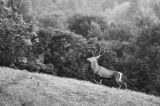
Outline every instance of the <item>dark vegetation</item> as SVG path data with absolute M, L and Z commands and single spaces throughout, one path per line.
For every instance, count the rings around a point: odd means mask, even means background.
M 74 14 L 66 18 L 60 15 L 53 15 L 52 18 L 47 18 L 47 16 L 42 18 L 35 17 L 27 13 L 28 9 L 24 2 L 20 0 L 9 0 L 6 2 L 0 1 L 0 65 L 3 66 L 21 69 L 27 69 L 28 71 L 35 72 L 45 73 L 53 75 L 68 77 L 86 80 L 93 82 L 93 74 L 91 71 L 90 64 L 85 60 L 89 57 L 96 55 L 101 51 L 104 53 L 99 60 L 99 64 L 109 69 L 119 71 L 125 74 L 135 85 L 129 85 L 129 89 L 144 92 L 151 94 L 160 95 L 160 35 L 160 23 L 156 23 L 148 17 L 141 16 L 136 19 L 136 26 L 137 30 L 135 32 L 130 30 L 125 29 L 120 25 L 113 23 L 109 24 L 103 17 L 99 16 L 90 15 Z M 103 84 L 110 86 L 118 86 L 112 81 L 105 80 Z

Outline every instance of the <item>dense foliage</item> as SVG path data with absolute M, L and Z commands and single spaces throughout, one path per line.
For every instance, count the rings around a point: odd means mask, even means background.
M 27 5 L 23 7 L 25 2 L 16 2 L 17 0 L 8 0 L 6 4 L 1 0 L 0 7 L 0 65 L 10 67 L 45 73 L 55 75 L 80 79 L 87 80 L 93 82 L 93 74 L 91 70 L 90 63 L 86 61 L 87 58 L 93 56 L 98 55 L 101 51 L 103 54 L 98 61 L 98 63 L 108 69 L 115 70 L 119 71 L 126 75 L 135 85 L 129 85 L 129 89 L 131 89 L 148 93 L 158 95 L 160 95 L 160 63 L 159 59 L 160 55 L 160 23 L 149 17 L 144 17 L 142 16 L 137 18 L 136 23 L 134 30 L 127 29 L 123 28 L 123 26 L 116 23 L 109 23 L 104 17 L 91 15 L 74 14 L 70 16 L 66 16 L 61 14 L 53 14 L 49 16 L 43 17 L 34 18 L 34 16 L 28 15 Z M 104 80 L 103 84 L 110 86 L 117 86 L 115 82 L 108 80 Z

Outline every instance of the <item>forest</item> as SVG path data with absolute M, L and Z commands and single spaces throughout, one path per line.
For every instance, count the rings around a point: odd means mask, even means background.
M 160 96 L 160 0 L 134 0 L 136 1 L 128 0 L 75 0 L 46 0 L 48 1 L 40 0 L 0 0 L 0 67 L 9 67 L 17 69 L 25 69 L 31 72 L 35 72 L 48 74 L 63 77 L 73 78 L 93 82 L 93 78 L 94 76 L 87 58 L 98 55 L 101 51 L 103 54 L 97 62 L 102 66 L 108 69 L 119 71 L 128 77 L 128 79 L 134 83 L 134 85 L 129 85 L 129 89 L 154 95 Z M 112 87 L 118 87 L 114 81 L 104 79 L 103 84 Z

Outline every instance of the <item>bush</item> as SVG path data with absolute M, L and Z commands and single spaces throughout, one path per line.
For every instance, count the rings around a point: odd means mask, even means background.
M 20 69 L 25 69 L 31 72 L 45 73 L 48 74 L 52 75 L 56 75 L 57 74 L 57 70 L 55 68 L 52 64 L 38 64 L 34 62 L 27 62 L 29 63 L 24 63 L 18 64 L 17 68 L 18 67 Z
M 8 10 L 7 7 L 5 9 L 3 4 L 2 8 L 3 7 L 0 14 L 1 14 L 0 21 L 1 22 L 0 27 L 0 59 L 2 60 L 0 63 L 2 65 L 8 66 L 13 63 L 16 62 L 19 57 L 23 57 L 24 56 L 26 57 L 30 55 L 31 50 L 31 46 L 32 46 L 34 42 L 32 41 L 37 35 L 35 30 L 34 29 L 34 24 L 25 23 L 23 19 L 22 15 L 18 14 L 17 12 L 13 12 Z
M 113 40 L 122 41 L 120 42 L 124 41 L 127 42 L 132 40 L 133 38 L 133 37 L 129 30 L 124 30 L 121 26 L 114 23 L 108 24 L 106 20 L 102 17 L 98 16 L 90 16 L 84 15 L 76 14 L 68 18 L 68 26 L 69 30 L 70 30 L 76 33 L 77 34 L 79 34 L 88 39 L 91 38 L 97 37 L 98 39 L 103 40 L 101 39 L 109 40 Z
M 10 10 L 2 4 L 0 13 L 1 11 L 0 23 L 1 21 L 0 28 L 0 60 L 1 58 L 0 64 L 1 66 L 5 66 L 22 69 L 26 69 L 29 71 L 40 72 L 44 72 L 50 74 L 55 74 L 54 67 L 53 65 L 43 64 L 44 60 L 43 56 L 48 49 L 46 49 L 46 43 L 45 45 L 43 40 L 46 40 L 47 43 L 47 39 L 44 39 L 43 35 L 42 30 L 38 31 L 38 26 L 34 23 L 26 23 L 24 20 L 22 15 L 16 12 L 14 12 Z
M 148 92 L 150 92 L 155 91 L 153 92 L 159 91 L 159 89 L 160 83 L 159 85 L 160 77 L 159 79 L 160 71 L 160 63 L 159 59 L 160 55 L 160 39 L 159 35 L 160 29 L 160 23 L 154 23 L 154 20 L 151 19 L 147 17 L 144 17 L 139 20 L 139 23 L 142 23 L 137 25 L 139 25 L 139 36 L 134 43 L 136 48 L 135 55 L 136 57 L 142 61 L 145 65 L 146 70 L 144 72 L 148 74 L 148 76 L 146 76 L 148 80 L 148 82 L 146 82 L 145 90 Z
M 58 71 L 57 75 L 64 76 L 72 77 L 76 77 L 78 78 L 82 76 L 79 74 L 78 74 L 78 70 L 75 70 L 79 68 L 78 65 L 78 59 L 82 57 L 82 56 L 86 56 L 79 52 L 77 52 L 83 50 L 85 43 L 86 42 L 83 38 L 72 33 L 64 33 L 60 34 L 60 35 L 55 32 L 55 35 L 53 36 L 51 41 L 48 47 L 51 50 L 44 56 L 46 56 L 45 59 L 46 59 L 45 63 L 50 63 L 54 64 L 57 69 L 58 67 Z M 86 51 L 81 51 L 84 52 Z
M 45 28 L 51 27 L 57 29 L 63 29 L 63 30 L 67 29 L 66 20 L 66 18 L 64 14 L 60 13 L 53 13 L 55 14 L 51 14 L 41 17 L 38 18 L 39 22 L 40 22 L 42 27 Z
M 79 34 L 86 38 L 100 37 L 104 31 L 107 27 L 107 23 L 102 17 L 94 16 L 88 16 L 77 14 L 74 15 L 68 18 L 68 26 L 69 30 L 72 30 L 70 31 L 77 33 L 75 34 Z
M 125 29 L 124 29 L 120 26 L 113 23 L 111 24 L 110 24 L 108 29 L 104 31 L 103 36 L 102 37 L 106 40 L 114 40 L 122 42 L 131 42 L 133 38 L 134 38 L 129 30 Z

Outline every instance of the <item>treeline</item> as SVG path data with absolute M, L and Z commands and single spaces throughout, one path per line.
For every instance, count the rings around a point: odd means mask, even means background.
M 93 74 L 90 67 L 90 63 L 86 61 L 87 58 L 96 55 L 102 50 L 103 54 L 99 60 L 99 64 L 109 69 L 119 71 L 125 74 L 135 85 L 130 85 L 128 89 L 144 92 L 151 94 L 160 95 L 160 35 L 160 26 L 159 22 L 154 20 L 149 17 L 138 17 L 136 20 L 136 27 L 134 30 L 126 29 L 122 26 L 118 24 L 114 23 L 109 23 L 104 17 L 92 15 L 73 14 L 73 15 L 66 17 L 62 15 L 56 15 L 51 17 L 45 18 L 35 18 L 34 16 L 27 14 L 27 9 L 21 1 L 17 0 L 9 0 L 6 2 L 0 1 L 0 65 L 14 68 L 23 69 L 33 72 L 45 73 L 59 76 L 75 78 L 79 79 L 86 80 L 93 82 Z M 108 86 L 112 86 L 117 87 L 116 83 L 112 81 L 106 80 L 102 83 Z

